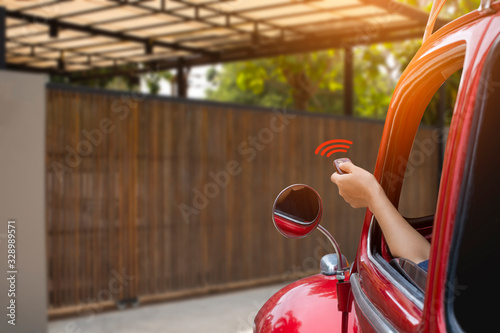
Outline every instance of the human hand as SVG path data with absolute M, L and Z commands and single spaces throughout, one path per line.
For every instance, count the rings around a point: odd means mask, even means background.
M 377 197 L 384 192 L 378 182 L 372 174 L 350 162 L 344 162 L 339 165 L 340 169 L 346 174 L 341 175 L 336 172 L 331 175 L 331 181 L 337 185 L 339 189 L 339 193 L 344 199 L 348 203 L 354 208 L 369 207 Z

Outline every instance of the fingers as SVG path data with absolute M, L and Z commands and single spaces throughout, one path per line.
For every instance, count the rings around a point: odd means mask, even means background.
M 339 167 L 343 172 L 350 173 L 355 169 L 355 165 L 353 163 L 349 162 L 345 162 L 340 164 L 339 163 Z
M 336 184 L 337 184 L 337 182 L 340 176 L 341 178 L 341 175 L 340 175 L 336 172 L 332 174 L 331 177 L 331 181 Z
M 344 162 L 339 164 L 339 168 L 344 172 L 347 173 L 351 173 L 356 167 L 355 165 L 350 162 Z M 339 177 L 342 177 L 342 175 L 336 172 L 331 175 L 331 181 L 336 184 L 338 184 Z

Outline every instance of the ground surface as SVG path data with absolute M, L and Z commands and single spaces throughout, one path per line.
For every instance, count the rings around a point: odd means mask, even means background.
M 253 319 L 259 309 L 269 297 L 285 285 L 280 284 L 214 295 L 142 306 L 132 309 L 102 313 L 94 316 L 86 315 L 80 318 L 73 318 L 50 321 L 48 333 L 147 333 L 152 332 L 157 333 L 186 333 L 193 332 L 216 333 L 252 333 Z

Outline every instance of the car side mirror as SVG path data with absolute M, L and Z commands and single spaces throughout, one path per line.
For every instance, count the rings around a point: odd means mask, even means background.
M 285 188 L 277 197 L 274 203 L 273 210 L 273 221 L 276 228 L 283 236 L 290 238 L 301 238 L 306 236 L 316 229 L 321 219 L 322 213 L 322 203 L 319 195 L 311 186 L 300 184 L 296 184 Z
M 310 186 L 303 184 L 295 184 L 287 187 L 281 191 L 275 200 L 273 207 L 273 222 L 277 230 L 284 236 L 288 238 L 301 238 L 307 236 L 317 228 L 329 239 L 336 253 L 336 258 L 326 258 L 327 262 L 324 263 L 324 267 L 330 267 L 329 271 L 326 275 L 337 275 L 338 278 L 343 280 L 344 270 L 348 268 L 347 262 L 341 253 L 338 244 L 332 235 L 323 227 L 319 223 L 321 219 L 323 211 L 322 200 L 318 193 Z

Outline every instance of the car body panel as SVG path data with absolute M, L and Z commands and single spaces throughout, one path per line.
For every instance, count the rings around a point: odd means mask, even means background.
M 294 333 L 323 333 L 332 332 L 332 328 L 338 327 L 340 330 L 342 323 L 342 313 L 338 311 L 337 292 L 337 278 L 334 276 L 329 276 L 318 274 L 302 279 L 290 284 L 279 291 L 270 298 L 263 306 L 258 313 L 255 319 L 255 331 L 263 333 L 275 332 Z M 358 332 L 357 326 L 353 326 L 354 318 L 350 315 L 351 318 L 349 328 L 349 332 Z
M 455 212 L 462 179 L 463 165 L 474 101 L 473 95 L 477 89 L 479 75 L 482 63 L 495 38 L 500 34 L 500 17 L 498 13 L 487 17 L 481 17 L 476 11 L 446 26 L 432 36 L 423 45 L 403 74 L 395 90 L 389 109 L 374 174 L 382 185 L 392 203 L 397 207 L 406 167 L 413 141 L 426 106 L 435 92 L 445 79 L 464 64 L 461 85 L 449 134 L 433 231 L 431 255 L 425 303 L 423 309 L 412 302 L 378 269 L 368 255 L 368 234 L 372 217 L 371 212 L 367 211 L 357 255 L 357 259 L 353 270 L 359 273 L 362 287 L 368 297 L 381 312 L 399 331 L 412 332 L 424 330 L 435 331 L 445 331 L 443 306 L 444 284 Z M 359 323 L 362 330 L 371 328 Z

